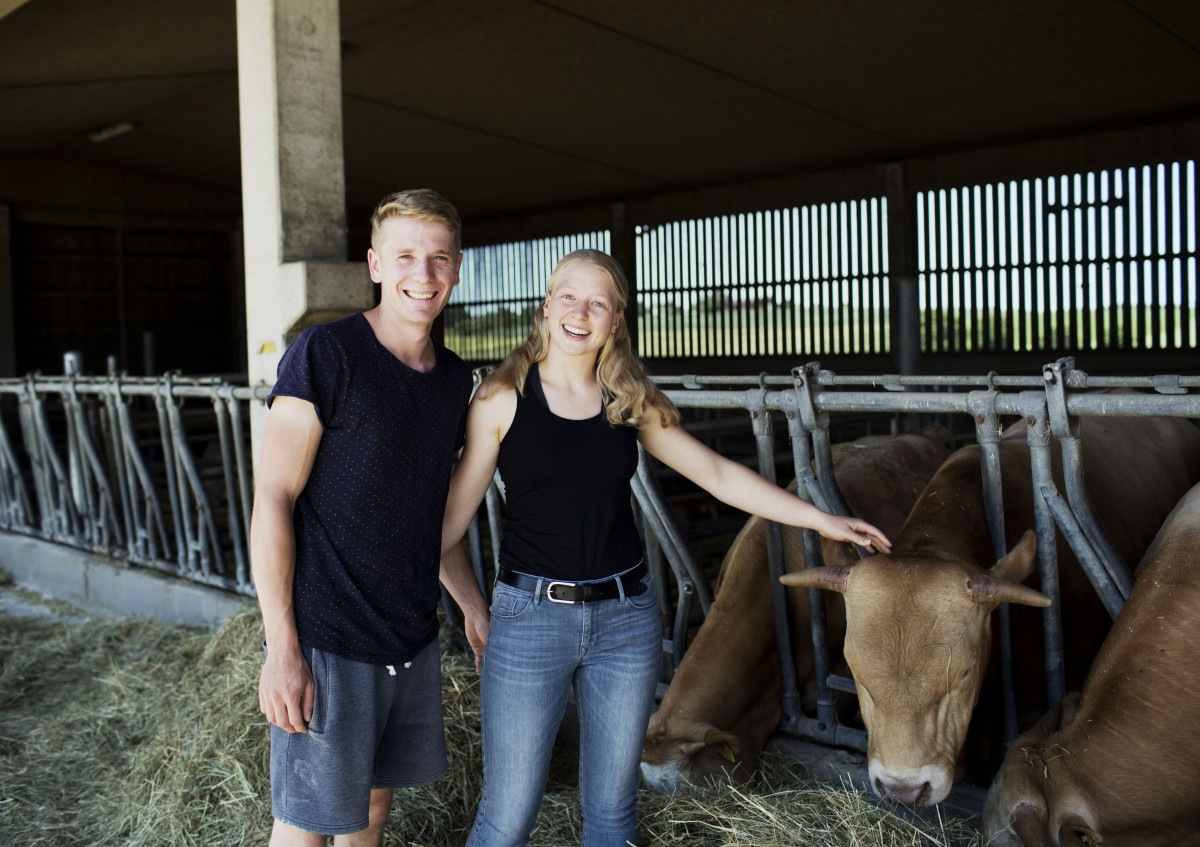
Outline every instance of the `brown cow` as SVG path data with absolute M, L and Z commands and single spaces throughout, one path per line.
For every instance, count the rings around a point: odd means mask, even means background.
M 1023 715 L 1043 712 L 1041 620 L 1027 607 L 1048 605 L 1047 597 L 1019 583 L 1034 570 L 1036 552 L 1029 449 L 1021 426 L 1000 442 L 1008 555 L 995 565 L 984 516 L 979 446 L 957 451 L 941 468 L 922 495 L 888 555 L 872 556 L 855 566 L 815 569 L 782 577 L 786 584 L 822 587 L 843 592 L 848 624 L 844 652 L 857 683 L 861 711 L 868 730 L 869 778 L 878 794 L 915 807 L 941 802 L 962 772 L 964 739 L 992 654 L 991 613 L 1001 601 L 1020 605 L 1013 606 L 1014 654 L 1023 671 L 1032 671 L 1030 684 L 1018 686 L 1018 705 Z M 1096 418 L 1082 421 L 1081 436 L 1086 489 L 1093 509 L 1119 555 L 1127 562 L 1137 561 L 1180 496 L 1200 478 L 1200 430 L 1187 420 L 1172 418 Z M 1067 686 L 1082 682 L 1069 673 L 1087 667 L 1103 639 L 1108 619 L 1074 557 L 1060 539 L 1059 554 Z M 1052 448 L 1054 474 L 1062 491 L 1059 451 Z
M 1108 847 L 1155 847 L 1159 845 L 1200 845 L 1200 773 L 1194 760 L 1200 741 L 1200 563 L 1200 487 L 1193 487 L 1169 518 L 1145 557 L 1135 587 L 1089 672 L 1081 694 L 1070 694 L 1034 728 L 1017 739 L 989 792 L 984 815 L 989 844 L 1034 847 L 1057 845 L 1104 845 Z
M 714 602 L 649 725 L 641 766 L 646 782 L 658 790 L 674 790 L 730 769 L 742 780 L 751 774 L 756 757 L 781 718 L 781 686 L 767 558 L 765 522 L 756 516 L 747 522 L 725 557 Z M 832 447 L 836 481 L 851 510 L 889 534 L 897 532 L 920 491 L 953 448 L 953 438 L 945 428 L 939 426 L 897 437 L 869 437 Z M 805 707 L 811 712 L 815 704 L 815 687 L 807 591 L 789 590 L 794 657 L 800 684 L 806 687 Z M 804 568 L 802 530 L 782 527 L 786 570 Z M 839 651 L 844 619 L 840 600 L 827 605 L 831 651 Z M 821 552 L 826 562 L 851 562 L 848 545 L 824 541 Z

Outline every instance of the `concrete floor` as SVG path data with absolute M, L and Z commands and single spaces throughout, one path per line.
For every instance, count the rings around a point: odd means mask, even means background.
M 164 573 L 130 565 L 120 560 L 12 533 L 0 532 L 0 571 L 8 574 L 14 583 L 35 592 L 67 602 L 86 612 L 114 617 L 135 616 L 194 626 L 216 626 L 254 602 L 252 598 L 178 579 Z
M 71 624 L 83 623 L 89 619 L 83 615 L 62 614 L 60 603 L 58 608 L 54 607 L 35 592 L 10 584 L 0 586 L 0 614 L 16 617 L 34 617 L 53 622 L 61 622 Z

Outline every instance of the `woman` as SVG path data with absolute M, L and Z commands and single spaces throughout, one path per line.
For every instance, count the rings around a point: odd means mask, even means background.
M 571 687 L 575 686 L 580 735 L 580 778 L 584 847 L 636 844 L 636 795 L 639 761 L 661 664 L 661 631 L 655 595 L 634 524 L 629 481 L 637 466 L 637 441 L 653 455 L 730 505 L 778 522 L 817 529 L 823 536 L 887 550 L 891 545 L 878 529 L 863 521 L 829 515 L 701 444 L 681 428 L 678 410 L 650 381 L 633 353 L 623 317 L 629 289 L 618 263 L 600 251 L 579 249 L 556 266 L 529 338 L 483 383 L 469 409 L 465 450 L 452 478 L 442 543 L 447 551 L 460 541 L 498 466 L 506 488 L 507 514 L 481 679 L 484 789 L 467 847 L 524 845 L 535 822 L 545 785 L 555 736 Z

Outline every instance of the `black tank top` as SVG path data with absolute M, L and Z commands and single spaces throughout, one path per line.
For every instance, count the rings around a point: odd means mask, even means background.
M 637 468 L 637 429 L 629 426 L 612 426 L 602 412 L 591 419 L 571 420 L 554 415 L 546 405 L 536 364 L 529 369 L 524 398 L 518 391 L 515 417 L 499 448 L 498 467 L 506 490 L 507 522 L 499 557 L 504 566 L 523 573 L 568 581 L 599 579 L 630 569 L 642 559 L 642 549 L 632 515 L 630 480 Z

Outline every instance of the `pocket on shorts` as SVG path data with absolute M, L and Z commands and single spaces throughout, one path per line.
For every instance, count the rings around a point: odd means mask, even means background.
M 310 733 L 320 734 L 325 730 L 326 704 L 322 701 L 325 688 L 323 681 L 327 674 L 324 655 L 317 648 L 311 648 L 308 657 L 314 683 L 312 716 L 307 725 Z
M 646 586 L 646 590 L 640 594 L 636 595 L 626 595 L 626 599 L 629 604 L 635 608 L 647 608 L 656 604 L 656 590 L 653 576 L 648 574 L 640 582 Z
M 493 591 L 493 597 L 490 610 L 493 617 L 505 619 L 510 619 L 518 617 L 526 611 L 532 603 L 534 597 L 531 593 L 512 588 L 504 583 L 496 582 Z

